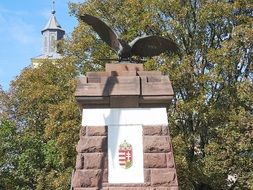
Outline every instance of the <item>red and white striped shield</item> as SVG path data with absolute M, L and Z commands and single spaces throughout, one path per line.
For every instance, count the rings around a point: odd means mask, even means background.
M 125 139 L 124 142 L 120 144 L 119 149 L 119 164 L 122 168 L 127 169 L 131 167 L 133 163 L 132 162 L 133 158 L 133 154 L 132 145 L 127 142 L 126 141 Z

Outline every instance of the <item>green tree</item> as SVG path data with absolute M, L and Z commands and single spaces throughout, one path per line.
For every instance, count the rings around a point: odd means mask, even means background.
M 9 110 L 9 98 L 8 93 L 7 93 L 3 91 L 0 85 L 0 189 L 4 189 L 5 190 L 14 189 L 14 188 L 13 184 L 17 183 L 13 177 L 15 173 L 15 169 L 14 169 L 16 165 L 18 148 L 17 143 L 17 135 L 15 125 L 11 120 L 10 117 L 8 110 Z
M 4 118 L 8 117 L 8 105 L 9 97 L 7 93 L 2 89 L 1 84 L 0 86 L 0 120 L 4 119 Z
M 18 130 L 19 136 L 18 142 L 19 152 L 17 157 L 16 176 L 15 176 L 20 183 L 15 186 L 16 189 L 70 189 L 70 179 L 75 159 L 75 145 L 77 141 L 78 134 L 78 130 L 80 126 L 80 114 L 73 95 L 75 90 L 75 80 L 76 72 L 74 67 L 69 64 L 59 63 L 53 64 L 49 61 L 45 61 L 39 68 L 25 68 L 22 72 L 12 84 L 11 93 L 11 107 L 12 113 L 15 117 L 16 126 Z
M 0 189 L 8 190 L 13 189 L 14 189 L 13 183 L 14 179 L 13 178 L 15 171 L 16 160 L 17 152 L 17 141 L 16 136 L 15 125 L 6 119 L 1 119 L 0 124 Z

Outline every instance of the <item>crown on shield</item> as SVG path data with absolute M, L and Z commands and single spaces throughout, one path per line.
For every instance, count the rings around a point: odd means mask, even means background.
M 126 141 L 125 139 L 124 142 L 120 144 L 120 149 L 123 150 L 131 150 L 132 149 L 132 145 L 127 142 Z

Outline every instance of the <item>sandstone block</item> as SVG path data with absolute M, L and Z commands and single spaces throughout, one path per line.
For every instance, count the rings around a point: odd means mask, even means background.
M 175 186 L 174 187 L 172 186 L 170 187 L 156 187 L 148 189 L 150 190 L 179 190 L 179 188 Z
M 106 136 L 107 134 L 107 126 L 92 126 L 92 127 L 90 126 L 85 127 L 87 128 L 86 131 L 88 136 Z
M 171 151 L 171 147 L 170 140 L 168 136 L 144 136 L 143 141 L 144 141 L 143 144 L 144 153 L 158 153 L 169 152 Z
M 101 152 L 105 152 L 107 148 L 107 138 L 102 136 L 98 136 L 96 137 L 90 137 L 82 138 L 80 139 L 76 148 L 77 152 L 80 153 L 85 153 Z
M 168 126 L 164 126 L 166 125 L 162 126 L 162 134 L 165 135 L 169 135 L 169 130 Z
M 162 126 L 143 126 L 143 135 L 161 135 L 162 133 Z
M 74 188 L 87 187 L 97 187 L 103 185 L 98 183 L 102 183 L 102 179 L 101 170 L 76 170 L 74 176 L 72 184 Z
M 112 184 L 113 183 L 109 184 L 109 187 L 147 187 L 151 184 L 145 183 L 120 183 Z
M 176 171 L 175 170 L 161 169 L 155 169 L 151 170 L 151 185 L 156 186 L 170 186 L 177 185 L 176 175 Z
M 158 95 L 156 96 L 163 95 L 173 95 L 174 93 L 172 88 L 171 83 L 168 76 L 160 76 L 154 77 L 153 75 L 152 80 L 151 78 L 149 82 L 148 79 L 152 77 L 148 77 L 142 76 L 141 79 L 142 91 L 142 95 L 147 96 L 151 96 Z M 160 79 L 160 80 L 158 79 L 159 77 Z
M 177 186 L 172 186 L 168 189 L 171 190 L 179 190 L 179 187 Z
M 100 190 L 102 188 L 74 188 L 74 190 Z M 108 190 L 108 188 L 103 188 L 103 190 Z
M 166 154 L 167 166 L 169 168 L 174 168 L 175 167 L 174 160 L 172 152 Z
M 149 169 L 144 169 L 144 182 L 146 183 L 150 183 L 151 181 L 151 170 Z
M 113 108 L 123 108 L 134 107 L 138 107 L 139 103 L 139 96 L 122 96 L 118 95 L 120 96 L 110 96 L 110 106 Z
M 108 187 L 108 169 L 103 169 L 102 172 L 103 178 L 102 182 L 103 180 L 103 185 L 104 187 Z
M 126 62 L 124 62 L 120 64 L 116 63 L 117 64 L 113 63 L 107 63 L 105 69 L 106 67 L 106 72 L 119 71 L 141 71 L 145 70 L 143 68 L 143 64 L 130 64 Z
M 166 157 L 166 153 L 144 153 L 144 168 L 166 168 L 167 166 Z
M 82 154 L 79 153 L 76 158 L 76 164 L 75 168 L 78 169 L 83 169 L 84 160 L 84 156 L 83 158 Z
M 162 72 L 160 71 L 137 71 L 138 75 L 141 76 L 161 76 L 162 74 Z
M 80 139 L 81 138 L 86 135 L 86 127 L 84 126 L 82 126 L 80 130 L 79 137 L 80 135 Z
M 81 167 L 75 169 L 107 169 L 107 157 L 105 153 L 83 153 L 85 154 L 81 154 L 81 155 L 79 160 L 81 160 L 82 164 L 79 164 L 77 161 L 76 167 L 81 165 Z

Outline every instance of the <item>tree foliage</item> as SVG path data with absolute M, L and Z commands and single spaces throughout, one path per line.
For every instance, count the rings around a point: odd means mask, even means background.
M 39 190 L 50 189 L 70 189 L 70 177 L 73 169 L 75 158 L 75 145 L 78 139 L 78 131 L 80 124 L 80 114 L 74 98 L 76 72 L 74 67 L 66 63 L 61 63 L 53 64 L 49 61 L 45 61 L 39 68 L 25 68 L 13 83 L 10 94 L 11 96 L 8 104 L 14 123 L 3 122 L 1 126 L 1 132 L 0 136 L 3 137 L 3 144 L 1 144 L 1 148 L 7 147 L 8 149 L 5 148 L 3 156 L 5 161 L 2 168 L 8 170 L 12 179 L 12 183 L 9 183 L 11 179 L 3 184 L 12 184 L 12 187 L 4 186 L 3 189 L 35 189 Z M 7 176 L 2 179 L 8 179 Z
M 164 55 L 146 59 L 144 65 L 147 70 L 160 70 L 170 76 L 175 94 L 173 102 L 168 111 L 169 126 L 171 131 L 177 168 L 179 184 L 182 189 L 253 189 L 253 139 L 253 66 L 252 62 L 253 40 L 253 2 L 248 0 L 229 0 L 225 1 L 189 0 L 89 0 L 83 3 L 70 3 L 70 13 L 78 19 L 78 15 L 86 13 L 99 17 L 117 32 L 121 38 L 130 41 L 139 36 L 146 35 L 158 35 L 174 39 L 181 49 L 180 55 Z M 11 111 L 9 119 L 1 119 L 0 146 L 0 188 L 7 189 L 69 189 L 71 171 L 74 165 L 75 155 L 75 145 L 77 140 L 80 117 L 73 95 L 75 88 L 75 77 L 88 71 L 102 70 L 106 62 L 101 59 L 112 58 L 117 58 L 115 53 L 101 41 L 91 28 L 79 20 L 78 25 L 70 36 L 64 42 L 62 51 L 65 56 L 58 64 L 53 64 L 47 61 L 39 68 L 25 68 L 12 85 L 10 96 L 0 96 L 0 103 L 2 107 L 3 97 L 9 103 L 3 105 Z M 10 180 L 12 180 L 12 186 L 8 186 Z

